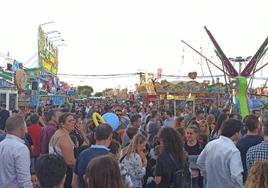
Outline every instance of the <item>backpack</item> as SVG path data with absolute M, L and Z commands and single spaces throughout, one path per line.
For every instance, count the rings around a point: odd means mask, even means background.
M 191 174 L 189 169 L 187 165 L 182 166 L 177 164 L 175 160 L 174 159 L 170 153 L 169 155 L 172 161 L 176 167 L 176 171 L 172 173 L 172 181 L 170 185 L 169 184 L 169 188 L 191 188 Z

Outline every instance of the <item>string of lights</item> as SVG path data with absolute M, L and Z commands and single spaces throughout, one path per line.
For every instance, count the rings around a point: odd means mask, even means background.
M 63 75 L 60 77 L 75 79 L 79 79 L 83 80 L 90 79 L 114 79 L 123 78 L 127 78 L 132 77 L 137 75 L 130 75 L 114 76 L 108 76 L 110 77 L 106 76 L 107 77 L 103 76 L 105 77 L 101 76 L 98 76 L 94 75 L 93 77 L 87 76 L 73 76 L 67 75 Z
M 57 75 L 62 76 L 66 76 L 81 77 L 109 77 L 124 76 L 134 76 L 139 74 L 141 73 L 131 73 L 115 74 L 101 74 L 97 75 L 93 74 L 94 75 L 82 74 L 68 74 L 60 73 Z
M 146 74 L 142 72 L 136 72 L 138 73 L 133 73 L 115 74 L 102 74 L 98 75 L 92 74 L 73 74 L 59 73 L 58 76 L 65 77 L 73 78 L 86 79 L 102 79 L 119 78 L 123 78 L 136 76 L 140 76 Z M 161 78 L 166 78 L 181 79 L 190 78 L 186 75 L 180 75 L 182 76 L 176 75 L 161 75 Z M 212 77 L 208 75 L 206 76 L 197 76 L 197 80 L 199 78 L 210 78 Z M 154 78 L 157 77 L 157 74 L 149 73 L 148 74 L 149 76 Z M 215 77 L 222 77 L 225 75 L 215 75 Z
M 72 74 L 62 73 L 58 74 L 58 76 L 70 78 L 75 79 L 109 79 L 126 78 L 136 76 L 144 75 L 146 73 L 140 72 L 136 72 L 138 73 L 132 73 L 114 74 L 102 74 L 98 75 L 94 74 Z M 188 75 L 161 75 L 161 79 L 184 79 L 189 78 Z M 209 79 L 212 77 L 209 75 L 206 75 L 202 76 L 197 76 L 196 79 Z M 254 79 L 259 80 L 264 80 L 268 79 L 267 77 L 254 77 Z M 147 74 L 156 79 L 157 75 L 158 74 L 149 73 Z M 213 75 L 213 77 L 218 78 L 216 77 L 220 78 L 224 77 L 224 75 Z

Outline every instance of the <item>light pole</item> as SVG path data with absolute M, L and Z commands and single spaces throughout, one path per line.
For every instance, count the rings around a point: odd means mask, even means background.
M 63 46 L 67 47 L 68 46 L 64 43 L 59 43 L 61 44 L 54 45 L 54 47 L 59 47 Z
M 49 21 L 51 22 L 47 22 L 39 25 L 39 27 L 43 27 L 42 26 L 54 23 L 54 21 Z
M 43 34 L 43 35 L 47 36 L 48 35 L 53 34 L 55 33 L 60 34 L 60 32 L 55 30 L 47 32 L 46 33 L 44 32 L 42 27 L 46 25 L 52 24 L 55 22 L 53 21 L 49 21 L 51 22 L 47 22 L 39 25 L 38 30 L 38 64 L 40 64 L 40 48 L 39 44 L 41 35 L 42 32 Z M 38 77 L 37 80 L 37 84 L 36 99 L 37 100 L 36 103 L 36 110 L 37 112 L 40 102 L 40 77 Z
M 51 22 L 47 22 L 39 25 L 38 30 L 38 64 L 40 64 L 40 50 L 39 52 L 40 48 L 39 44 L 40 38 L 40 32 L 44 32 L 43 31 L 42 27 L 46 25 L 52 24 L 55 22 L 53 21 L 49 21 Z M 37 113 L 40 101 L 40 87 L 39 89 L 40 81 L 40 77 L 38 77 L 37 80 L 37 84 L 36 99 L 36 111 Z M 55 33 L 53 30 L 51 33 Z M 56 32 L 58 32 L 57 30 Z
M 61 35 L 56 35 L 58 36 L 48 37 L 49 40 L 58 38 L 62 38 Z
M 44 23 L 39 25 L 38 29 L 38 59 L 40 66 L 40 71 L 47 70 L 40 64 L 41 60 L 41 52 L 43 47 L 48 48 L 47 50 L 50 52 L 55 50 L 55 52 L 57 52 L 56 48 L 60 46 L 67 46 L 64 42 L 65 40 L 59 35 L 61 34 L 59 31 L 55 30 L 46 30 L 44 31 L 42 27 L 45 25 L 51 24 L 55 22 L 52 21 L 50 22 Z M 36 93 L 37 102 L 36 106 L 36 110 L 38 109 L 40 102 L 40 96 L 41 82 L 40 77 L 37 78 L 37 85 L 38 85 Z M 40 43 L 40 38 L 43 41 L 41 42 Z M 48 72 L 51 74 L 51 73 L 49 70 Z M 39 46 L 40 45 L 45 45 L 43 46 Z M 57 59 L 56 61 L 58 61 Z M 56 54 L 57 56 L 57 53 Z
M 60 38 L 59 39 L 51 40 L 49 41 L 52 43 L 59 41 L 64 42 L 64 39 Z
M 47 35 L 46 36 L 51 34 L 55 34 L 54 33 L 60 34 L 60 32 L 56 30 L 52 30 L 54 31 L 49 31 L 43 34 Z
M 238 62 L 239 64 L 239 75 L 241 73 L 242 69 L 242 63 L 245 62 L 249 61 L 251 57 L 252 56 L 249 56 L 245 58 L 244 58 L 240 56 L 239 56 L 235 58 L 230 57 L 229 60 L 234 62 Z

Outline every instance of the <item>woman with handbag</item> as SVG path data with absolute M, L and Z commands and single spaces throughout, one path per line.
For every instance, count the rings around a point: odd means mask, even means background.
M 174 129 L 169 127 L 163 127 L 159 132 L 157 136 L 160 143 L 160 154 L 157 159 L 156 164 L 155 177 L 155 181 L 157 185 L 157 188 L 191 188 L 191 176 L 183 148 L 183 143 L 178 132 Z

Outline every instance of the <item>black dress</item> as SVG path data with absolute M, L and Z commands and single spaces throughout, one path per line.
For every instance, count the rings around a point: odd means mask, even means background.
M 172 176 L 173 174 L 176 170 L 176 168 L 174 164 L 170 158 L 169 154 L 165 152 L 164 152 L 160 154 L 157 159 L 156 162 L 155 176 L 161 176 L 161 179 L 162 177 L 160 184 L 156 187 L 159 188 L 168 188 L 172 182 Z

